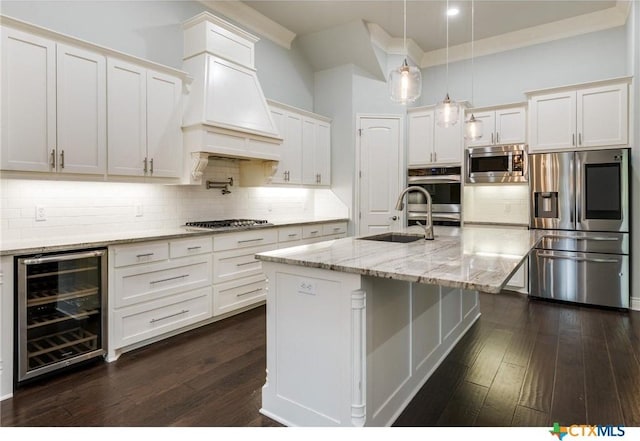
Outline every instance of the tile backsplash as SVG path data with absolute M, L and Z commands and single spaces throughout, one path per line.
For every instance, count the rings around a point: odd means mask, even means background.
M 510 184 L 506 185 L 494 184 L 489 185 L 467 185 L 464 187 L 463 204 L 463 220 L 466 222 L 473 222 L 525 224 L 529 224 L 529 188 L 527 184 Z
M 237 162 L 229 160 L 214 160 L 209 162 L 203 180 L 226 181 L 231 176 L 236 184 L 229 188 L 232 193 L 223 195 L 220 189 L 207 190 L 204 185 L 196 186 L 177 186 L 154 183 L 129 183 L 18 179 L 0 179 L 0 189 L 1 237 L 5 240 L 48 238 L 56 236 L 76 236 L 80 234 L 94 234 L 108 232 L 146 230 L 177 227 L 188 221 L 227 218 L 262 218 L 274 221 L 320 217 L 348 217 L 348 210 L 329 189 L 266 187 L 247 188 L 238 186 L 239 167 Z M 45 220 L 36 220 L 36 207 L 42 207 Z

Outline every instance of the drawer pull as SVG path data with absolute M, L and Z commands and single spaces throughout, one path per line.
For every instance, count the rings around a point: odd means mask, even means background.
M 187 250 L 190 251 L 200 249 L 203 247 L 201 246 L 194 246 L 192 247 L 188 247 Z
M 288 237 L 295 237 L 299 234 L 295 233 L 291 233 L 293 234 L 288 234 Z
M 243 293 L 236 294 L 236 297 L 241 297 L 258 292 L 262 291 L 262 288 L 257 288 L 259 289 L 256 289 Z
M 238 244 L 245 243 L 260 241 L 264 240 L 264 238 L 257 238 L 253 239 L 241 240 L 237 241 Z
M 319 230 L 314 230 L 309 232 L 311 233 L 309 234 L 318 234 L 319 232 Z
M 339 227 L 335 227 L 334 226 L 333 231 L 339 231 L 342 229 Z
M 261 281 L 256 282 L 252 282 L 244 284 L 239 285 L 234 287 L 222 290 L 219 291 L 221 292 L 225 292 L 230 290 L 247 286 L 254 285 L 257 283 L 264 283 L 268 281 L 266 279 Z
M 156 322 L 160 321 L 177 316 L 184 314 L 189 312 L 189 310 L 182 310 L 182 311 L 169 315 L 159 318 L 155 319 L 151 319 L 149 323 L 152 324 Z
M 239 266 L 244 266 L 256 263 L 258 263 L 257 259 L 252 261 L 239 263 L 236 264 L 236 266 L 241 267 Z
M 184 275 L 177 276 L 159 280 L 149 282 L 151 283 L 149 284 L 153 284 L 160 283 L 170 281 L 184 278 L 189 276 L 188 274 L 184 274 Z
M 154 255 L 154 253 L 146 253 L 144 254 L 140 254 L 136 255 L 137 258 L 148 257 Z

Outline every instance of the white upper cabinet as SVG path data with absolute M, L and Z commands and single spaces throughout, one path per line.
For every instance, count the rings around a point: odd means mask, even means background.
M 330 128 L 329 124 L 314 118 L 303 117 L 302 156 L 302 178 L 303 184 L 310 185 L 330 185 L 329 167 L 330 153 Z
M 447 127 L 441 127 L 436 123 L 434 107 L 430 106 L 426 108 L 415 108 L 410 110 L 408 114 L 408 167 L 427 166 L 461 165 L 463 148 L 463 136 L 464 124 L 461 119 L 457 124 Z
M 483 125 L 483 134 L 478 140 L 467 141 L 467 147 L 486 146 L 513 144 L 521 144 L 526 143 L 526 110 L 525 106 L 516 106 L 476 109 L 467 110 L 466 115 L 468 120 L 472 113 L 476 119 L 482 121 Z
M 55 42 L 51 40 L 6 27 L 2 27 L 2 87 L 1 168 L 5 170 L 38 171 L 52 171 L 51 160 L 55 156 L 56 140 L 56 70 Z
M 331 127 L 329 122 L 318 121 L 316 131 L 316 142 L 314 158 L 315 168 L 318 175 L 316 183 L 317 185 L 330 186 L 331 182 L 330 166 L 331 158 Z
M 529 151 L 569 150 L 596 147 L 618 147 L 628 145 L 628 80 L 617 80 L 578 87 L 565 88 L 559 91 L 531 92 L 529 99 Z
M 275 173 L 272 180 L 273 183 L 288 184 L 301 184 L 302 180 L 302 144 L 303 122 L 302 116 L 277 108 L 272 108 L 271 112 L 276 125 L 283 139 L 281 147 L 280 159 L 277 164 Z
M 57 44 L 57 51 L 57 168 L 59 172 L 102 174 L 106 173 L 106 60 L 104 55 L 91 51 L 61 44 Z

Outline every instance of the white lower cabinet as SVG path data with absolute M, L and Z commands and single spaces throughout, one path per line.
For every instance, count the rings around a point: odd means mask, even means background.
M 264 301 L 266 296 L 266 277 L 260 268 L 260 273 L 256 275 L 214 285 L 213 293 L 214 303 L 214 315 L 220 315 Z
M 212 237 L 205 237 L 146 242 L 135 244 L 110 247 L 109 306 L 109 347 L 108 360 L 114 360 L 124 351 L 155 341 L 161 335 L 212 318 Z

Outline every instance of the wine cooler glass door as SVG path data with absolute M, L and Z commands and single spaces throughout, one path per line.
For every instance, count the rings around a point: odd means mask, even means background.
M 85 252 L 18 258 L 18 382 L 22 381 L 98 356 L 104 355 L 105 322 L 103 313 L 106 299 L 106 264 L 102 261 L 106 258 L 105 249 Z

